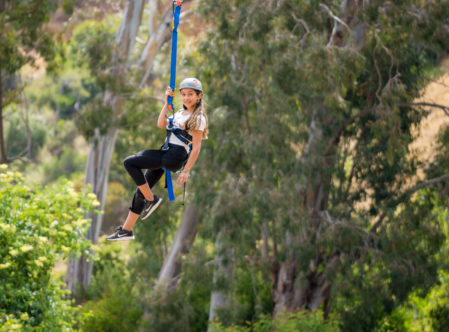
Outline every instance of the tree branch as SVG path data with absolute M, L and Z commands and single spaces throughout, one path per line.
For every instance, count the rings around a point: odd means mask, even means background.
M 336 134 L 334 137 L 329 143 L 325 150 L 324 155 L 326 155 L 334 145 L 338 143 L 341 135 L 345 131 L 346 127 L 357 119 L 379 109 L 385 105 L 376 105 L 378 106 L 371 107 L 360 112 L 345 120 L 342 125 L 338 129 Z M 401 103 L 396 106 L 402 107 L 419 106 L 438 108 L 444 111 L 444 113 L 449 117 L 449 106 L 434 103 L 422 102 L 414 102 L 410 103 Z
M 383 106 L 381 105 L 376 105 L 378 106 L 371 107 L 359 112 L 351 117 L 345 120 L 342 125 L 338 128 L 337 133 L 334 137 L 328 144 L 325 150 L 324 155 L 327 155 L 332 147 L 337 144 L 338 144 L 340 138 L 343 132 L 345 131 L 346 127 L 357 119 L 381 108 Z
M 421 189 L 443 181 L 447 179 L 449 179 L 449 173 L 448 173 L 441 176 L 425 181 L 410 188 L 398 196 L 395 203 L 396 206 L 403 202 L 406 198 L 411 196 L 412 195 L 417 191 Z M 369 233 L 373 233 L 377 231 L 377 230 L 381 225 L 387 214 L 385 211 L 381 216 L 373 225 Z
M 399 106 L 423 106 L 437 108 L 441 109 L 448 117 L 449 115 L 449 106 L 442 105 L 440 104 L 424 102 L 414 102 L 412 103 L 407 103 L 399 104 Z
M 324 4 L 320 4 L 320 7 L 325 11 L 336 21 L 332 30 L 332 32 L 328 42 L 327 47 L 338 46 L 343 39 L 343 32 L 338 23 L 339 23 L 349 30 L 349 32 L 352 32 L 351 28 L 341 19 L 332 13 L 332 11 Z M 351 6 L 347 1 L 343 1 L 342 5 L 340 9 L 340 13 L 344 16 L 348 18 L 348 22 L 350 22 L 352 18 L 353 10 Z
M 0 163 L 7 163 L 7 156 L 5 148 L 4 136 L 3 125 L 3 82 L 2 69 L 0 66 L 0 155 Z
M 320 3 L 320 7 L 326 11 L 331 17 L 332 18 L 343 25 L 351 32 L 351 29 L 345 22 L 335 15 L 334 15 L 327 5 Z
M 299 23 L 303 26 L 306 31 L 306 32 L 302 38 L 301 37 L 300 44 L 303 45 L 307 37 L 310 33 L 310 29 L 308 27 L 307 23 L 302 19 L 297 18 L 295 14 L 293 13 L 292 12 L 292 16 L 294 20 L 298 23 Z M 297 26 L 297 23 L 291 32 L 293 33 Z
M 448 173 L 438 177 L 434 178 L 426 181 L 414 186 L 415 187 L 410 188 L 402 195 L 405 199 L 405 196 L 414 194 L 417 191 L 421 189 L 429 186 L 433 184 L 441 182 L 446 179 L 449 178 L 449 173 Z

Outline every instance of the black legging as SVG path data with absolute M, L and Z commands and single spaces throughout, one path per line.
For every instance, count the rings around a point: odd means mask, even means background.
M 162 167 L 174 172 L 180 169 L 186 160 L 188 155 L 186 149 L 182 146 L 173 144 L 169 144 L 169 148 L 167 151 L 157 150 L 144 150 L 128 157 L 124 161 L 124 166 L 138 187 L 147 182 L 151 189 L 161 178 L 164 172 Z M 137 187 L 130 209 L 134 213 L 139 214 L 142 212 L 144 204 L 144 196 Z M 144 176 L 142 169 L 147 169 Z

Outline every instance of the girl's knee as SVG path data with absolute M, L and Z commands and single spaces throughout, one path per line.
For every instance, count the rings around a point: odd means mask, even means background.
M 129 156 L 123 160 L 123 164 L 125 168 L 127 168 L 131 166 L 132 166 L 132 157 L 134 156 Z

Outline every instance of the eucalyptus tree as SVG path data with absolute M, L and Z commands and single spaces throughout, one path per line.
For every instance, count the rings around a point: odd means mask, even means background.
M 155 57 L 163 45 L 170 39 L 171 33 L 172 8 L 171 4 L 161 0 L 135 1 L 127 0 L 124 9 L 122 19 L 113 39 L 105 31 L 97 30 L 92 36 L 86 40 L 85 58 L 103 91 L 83 112 L 80 122 L 80 127 L 89 140 L 90 148 L 85 175 L 85 185 L 90 184 L 100 203 L 99 210 L 103 210 L 105 205 L 109 172 L 111 161 L 119 130 L 131 117 L 136 120 L 128 101 L 138 99 L 139 91 L 151 84 L 153 67 Z M 77 284 L 83 289 L 89 284 L 92 271 L 92 263 L 83 256 L 71 263 L 66 278 L 67 286 L 74 291 Z M 90 216 L 92 223 L 87 236 L 93 243 L 97 243 L 102 222 L 102 214 L 95 214 Z M 142 49 L 136 46 L 139 30 L 142 26 L 142 20 L 145 9 L 148 17 L 146 24 L 147 38 Z
M 271 312 L 275 314 L 300 308 L 314 309 L 323 308 L 326 315 L 334 308 L 340 310 L 349 330 L 369 329 L 415 286 L 427 287 L 435 277 L 436 263 L 433 255 L 442 243 L 440 226 L 432 212 L 433 204 L 421 189 L 448 182 L 449 174 L 440 172 L 417 181 L 419 164 L 407 147 L 412 140 L 411 131 L 427 114 L 415 101 L 425 83 L 424 73 L 447 48 L 449 3 L 445 1 L 407 1 L 395 2 L 350 0 L 325 2 L 292 0 L 243 1 L 203 2 L 203 14 L 213 19 L 216 27 L 206 37 L 200 52 L 201 77 L 209 85 L 211 109 L 211 142 L 205 148 L 210 157 L 201 160 L 201 182 L 196 184 L 197 204 L 203 207 L 202 220 L 212 239 L 217 238 L 217 274 L 216 292 L 222 292 L 222 303 L 212 301 L 211 313 L 232 310 L 232 301 L 236 302 L 235 273 L 222 265 L 229 264 L 235 269 L 246 269 L 257 275 L 261 273 L 271 286 Z M 250 291 L 256 304 L 263 300 L 256 287 Z M 247 313 L 252 318 L 261 312 L 256 305 Z

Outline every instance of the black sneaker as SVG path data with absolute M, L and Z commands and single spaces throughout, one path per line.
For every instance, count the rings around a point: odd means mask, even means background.
M 133 231 L 131 230 L 129 231 L 122 228 L 122 226 L 120 226 L 116 231 L 115 233 L 107 237 L 106 236 L 106 240 L 111 241 L 121 241 L 130 240 L 134 239 Z
M 157 197 L 159 196 L 154 195 L 154 199 L 151 201 L 149 201 L 145 200 L 144 207 L 144 208 L 140 216 L 141 219 L 143 220 L 149 217 L 152 212 L 159 206 L 162 201 L 162 198 Z

